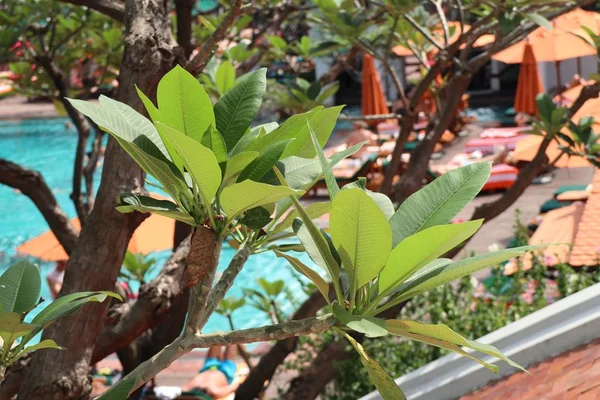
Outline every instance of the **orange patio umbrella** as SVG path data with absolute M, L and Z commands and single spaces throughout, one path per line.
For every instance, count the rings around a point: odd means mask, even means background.
M 519 76 L 514 106 L 515 111 L 533 115 L 537 114 L 536 96 L 544 91 L 543 86 L 540 80 L 538 72 L 537 63 L 532 48 L 531 44 L 526 44 L 524 48 Z
M 156 251 L 160 251 L 172 248 L 175 225 L 174 220 L 160 215 L 152 214 L 135 230 L 127 249 L 133 253 L 147 254 Z M 52 262 L 68 260 L 68 256 L 56 238 L 52 231 L 46 231 L 40 235 L 24 243 L 17 248 L 17 252 L 22 255 L 31 256 L 46 261 Z M 79 232 L 80 228 L 80 222 L 78 218 L 74 218 L 70 222 Z
M 463 32 L 468 32 L 472 26 L 465 24 L 463 26 L 463 31 L 461 31 L 460 24 L 457 22 L 451 21 L 447 23 L 450 28 L 454 28 L 452 33 L 449 38 L 449 44 L 453 43 L 460 38 Z M 495 36 L 491 34 L 484 34 L 475 41 L 473 45 L 474 48 L 483 47 L 494 42 L 495 40 Z M 412 56 L 413 52 L 407 47 L 401 45 L 397 45 L 391 49 L 398 56 Z M 442 46 L 444 45 L 444 41 L 441 27 L 434 30 L 436 37 L 436 41 Z M 463 44 L 462 43 L 461 49 L 467 45 Z M 433 49 L 434 54 L 438 49 Z
M 552 141 L 546 150 L 546 154 L 550 162 L 556 161 L 553 165 L 558 168 L 569 168 L 588 167 L 592 165 L 585 159 L 581 157 L 570 157 L 566 154 L 562 154 L 562 150 L 559 149 L 559 145 L 556 141 Z M 512 156 L 514 161 L 529 162 L 533 160 L 543 140 L 543 137 L 536 135 L 530 135 L 530 136 L 517 142 Z M 562 146 L 567 146 L 569 145 L 561 140 L 559 140 Z M 570 136 L 569 132 L 563 132 L 566 134 Z
M 363 58 L 362 73 L 362 90 L 361 109 L 364 116 L 370 115 L 385 114 L 389 113 L 389 111 L 385 97 L 382 89 L 379 75 L 376 69 L 373 57 L 366 53 Z M 371 120 L 367 122 L 372 126 L 375 126 L 383 120 Z

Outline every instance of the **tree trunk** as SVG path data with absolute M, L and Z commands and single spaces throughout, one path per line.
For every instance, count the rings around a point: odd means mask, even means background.
M 71 254 L 77 243 L 78 237 L 78 233 L 70 223 L 69 219 L 57 202 L 52 192 L 39 172 L 27 169 L 19 165 L 0 158 L 0 183 L 18 190 L 31 199 L 41 213 L 59 242 L 67 254 Z
M 295 351 L 299 339 L 296 337 L 292 337 L 278 341 L 261 359 L 259 364 L 254 367 L 246 380 L 240 386 L 236 392 L 235 400 L 252 400 L 259 397 L 260 393 L 264 390 L 265 382 L 271 380 L 276 370 L 283 362 L 288 355 Z M 325 306 L 326 302 L 320 292 L 315 291 L 300 307 L 291 318 L 297 320 L 314 316 L 318 310 Z M 333 293 L 333 289 L 329 292 Z
M 429 167 L 429 161 L 435 147 L 441 136 L 448 127 L 452 121 L 460 104 L 462 96 L 466 90 L 471 80 L 472 76 L 469 72 L 465 72 L 454 75 L 445 90 L 446 95 L 444 99 L 445 104 L 442 115 L 439 115 L 433 127 L 427 134 L 425 138 L 412 152 L 408 166 L 395 190 L 393 195 L 395 202 L 401 203 L 409 196 L 421 188 L 425 176 Z
M 174 0 L 177 18 L 177 42 L 182 48 L 186 59 L 189 58 L 194 48 L 192 41 L 192 11 L 195 1 L 189 0 Z
M 67 266 L 62 294 L 91 290 L 113 290 L 127 245 L 135 229 L 144 218 L 140 213 L 122 214 L 115 210 L 117 194 L 124 191 L 143 191 L 144 174 L 137 165 L 114 140 L 110 140 L 107 148 L 102 179 L 95 206 L 80 234 L 79 240 Z M 46 329 L 43 336 L 67 347 L 67 351 L 47 350 L 33 353 L 32 364 L 19 393 L 19 399 L 87 399 L 91 390 L 88 373 L 92 353 L 109 304 L 105 302 L 100 304 L 90 304 L 71 316 L 60 320 Z M 143 107 L 136 93 L 134 84 L 138 84 L 144 92 L 153 96 L 159 79 L 172 67 L 175 57 L 176 45 L 170 33 L 170 22 L 164 3 L 156 0 L 127 0 L 126 5 L 126 25 L 124 58 L 120 69 L 118 100 L 124 102 L 141 111 Z

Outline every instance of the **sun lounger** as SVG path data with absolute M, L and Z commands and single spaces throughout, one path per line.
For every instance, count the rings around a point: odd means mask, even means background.
M 527 135 L 519 135 L 512 137 L 500 138 L 496 138 L 474 139 L 470 141 L 465 144 L 465 153 L 471 153 L 475 151 L 480 151 L 487 154 L 494 152 L 495 148 L 499 147 L 503 147 L 509 150 L 514 150 L 518 141 L 528 137 Z
M 587 189 L 588 185 L 562 185 L 554 192 L 554 196 L 555 198 L 561 194 L 568 191 L 583 191 Z
M 511 138 L 519 135 L 519 133 L 530 129 L 532 127 L 527 126 L 523 127 L 512 127 L 490 128 L 486 129 L 478 136 L 482 139 L 490 139 L 507 138 Z
M 550 199 L 543 203 L 540 207 L 540 213 L 544 214 L 550 211 L 558 209 L 569 205 L 573 203 L 572 201 L 559 201 L 555 199 Z
M 513 186 L 517 179 L 519 171 L 517 168 L 510 166 L 506 164 L 500 164 L 492 167 L 491 173 L 489 179 L 483 187 L 481 191 L 501 190 L 505 190 Z

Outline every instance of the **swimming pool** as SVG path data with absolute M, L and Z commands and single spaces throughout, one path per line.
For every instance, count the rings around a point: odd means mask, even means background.
M 77 139 L 76 131 L 70 126 L 68 119 L 57 118 L 19 121 L 0 121 L 0 157 L 41 172 L 65 212 L 72 217 L 76 216 L 74 207 L 69 197 L 72 185 L 72 167 Z M 0 185 L 0 272 L 16 261 L 16 246 L 48 230 L 47 224 L 33 203 L 25 196 L 8 187 Z M 251 256 L 227 296 L 243 297 L 242 288 L 257 288 L 256 279 L 262 277 L 271 280 L 283 279 L 298 301 L 302 301 L 305 295 L 301 288 L 301 284 L 295 277 L 295 273 L 285 260 L 279 259 L 271 251 Z M 268 323 L 269 319 L 261 312 L 249 306 L 245 306 L 234 313 L 234 320 L 237 329 L 257 326 Z M 225 318 L 214 314 L 207 324 L 205 331 L 229 330 L 229 325 Z M 224 244 L 219 264 L 218 271 L 223 271 L 235 253 L 234 249 Z M 159 262 L 154 274 L 158 273 L 162 264 L 168 257 L 170 252 L 166 251 L 152 255 Z M 53 263 L 41 263 L 37 260 L 31 260 L 39 265 L 43 276 L 53 267 Z M 288 313 L 292 311 L 293 306 L 282 294 L 281 302 L 283 311 Z M 50 298 L 49 290 L 44 280 L 42 295 L 46 299 Z M 304 262 L 310 262 L 306 254 L 297 254 Z M 95 184 L 97 188 L 100 178 L 100 169 L 96 174 Z

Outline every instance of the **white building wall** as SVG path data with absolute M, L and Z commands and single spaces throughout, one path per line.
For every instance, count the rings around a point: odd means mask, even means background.
M 545 91 L 556 89 L 557 85 L 557 80 L 556 67 L 554 62 L 538 62 L 538 69 Z M 569 83 L 577 73 L 577 59 L 570 59 L 560 62 L 560 67 L 561 85 L 563 86 Z M 588 79 L 590 74 L 598 72 L 598 62 L 595 56 L 586 56 L 580 58 L 581 66 L 581 77 L 587 79 Z

